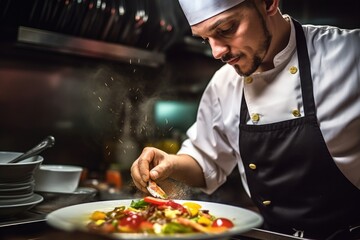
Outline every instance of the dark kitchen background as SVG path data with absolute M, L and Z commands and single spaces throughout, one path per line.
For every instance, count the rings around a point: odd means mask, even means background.
M 212 75 L 222 64 L 212 59 L 208 47 L 192 38 L 186 21 L 176 1 L 164 0 L 0 0 L 0 150 L 22 152 L 32 147 L 50 134 L 56 138 L 56 145 L 42 153 L 46 163 L 81 165 L 87 170 L 86 178 L 104 180 L 107 170 L 112 169 L 121 173 L 125 187 L 130 185 L 129 168 L 144 146 L 157 146 L 169 152 L 176 152 L 184 137 L 185 131 L 195 119 L 197 104 L 204 88 Z M 360 4 L 358 0 L 329 1 L 325 0 L 283 0 L 280 5 L 282 11 L 305 23 L 337 25 L 344 28 L 360 28 L 359 12 Z M 215 200 L 238 204 L 243 197 L 236 169 L 227 183 L 212 196 Z M 225 191 L 227 187 L 239 191 Z

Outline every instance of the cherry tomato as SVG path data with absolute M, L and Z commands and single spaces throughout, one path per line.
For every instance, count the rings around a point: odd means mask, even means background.
M 221 227 L 232 228 L 234 225 L 232 221 L 226 218 L 217 218 L 217 220 L 216 218 L 212 224 L 212 227 Z
M 145 220 L 143 217 L 137 214 L 132 214 L 120 219 L 119 224 L 121 226 L 126 226 L 134 230 L 137 230 L 142 222 L 146 221 Z

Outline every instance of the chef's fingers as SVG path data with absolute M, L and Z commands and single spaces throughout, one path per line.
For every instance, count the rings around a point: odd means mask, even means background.
M 137 160 L 132 164 L 131 169 L 131 175 L 134 185 L 140 190 L 144 192 L 147 192 L 146 186 L 146 182 L 145 184 L 142 179 L 139 171 L 138 160 Z
M 151 167 L 156 164 L 155 158 L 156 160 L 157 156 L 157 149 L 150 147 L 145 147 L 142 152 L 138 159 L 136 160 L 137 166 L 134 167 L 137 167 L 137 172 L 135 172 L 136 176 L 135 176 L 140 184 L 144 187 L 146 187 L 147 183 L 148 182 L 150 177 L 149 172 Z
M 163 155 L 162 161 L 161 161 L 155 166 L 150 170 L 150 178 L 154 180 L 164 180 L 169 177 L 169 176 L 171 172 L 171 164 L 169 155 Z
M 136 186 L 141 190 L 145 189 L 150 178 L 154 180 L 162 180 L 166 179 L 169 175 L 170 171 L 168 171 L 171 166 L 167 160 L 169 159 L 169 155 L 165 152 L 159 149 L 151 147 L 145 147 L 142 152 L 138 159 L 134 162 L 131 168 L 131 175 Z

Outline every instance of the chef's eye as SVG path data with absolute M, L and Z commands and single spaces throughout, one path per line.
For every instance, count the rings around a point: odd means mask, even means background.
M 236 30 L 236 26 L 238 25 L 234 24 L 230 24 L 232 25 L 224 26 L 218 29 L 218 31 L 217 31 L 219 35 L 223 36 L 227 36 L 233 34 Z

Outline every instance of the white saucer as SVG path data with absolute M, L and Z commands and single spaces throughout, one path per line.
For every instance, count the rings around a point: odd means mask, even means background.
M 41 204 L 37 205 L 35 209 L 36 210 L 44 212 L 48 212 L 67 206 L 72 205 L 93 201 L 96 194 L 97 194 L 97 190 L 93 188 L 87 187 L 78 187 L 74 192 L 68 193 L 43 192 L 36 191 L 36 193 L 41 194 L 39 195 L 43 196 L 44 200 Z

